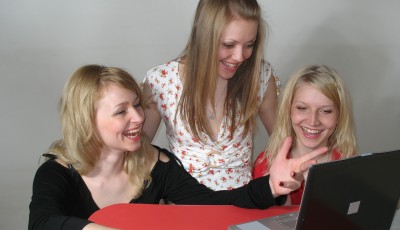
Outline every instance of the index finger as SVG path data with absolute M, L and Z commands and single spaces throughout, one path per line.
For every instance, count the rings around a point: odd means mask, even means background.
M 287 155 L 290 150 L 292 143 L 292 139 L 290 136 L 285 138 L 283 143 L 281 147 L 278 151 L 278 153 L 276 157 L 277 158 L 281 160 L 284 159 L 286 159 Z

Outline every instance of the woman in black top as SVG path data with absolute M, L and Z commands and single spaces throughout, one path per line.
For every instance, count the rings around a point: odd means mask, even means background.
M 29 229 L 111 229 L 91 222 L 88 219 L 92 213 L 106 206 L 118 203 L 142 203 L 157 204 L 162 198 L 177 204 L 232 204 L 239 207 L 264 209 L 273 205 L 281 204 L 287 199 L 284 195 L 298 188 L 302 180 L 302 173 L 311 164 L 316 162 L 312 159 L 323 153 L 327 149 L 321 149 L 302 158 L 288 160 L 285 157 L 290 148 L 291 140 L 287 139 L 270 170 L 270 175 L 251 181 L 248 185 L 229 191 L 213 191 L 200 184 L 184 170 L 179 161 L 169 151 L 149 144 L 141 133 L 144 118 L 142 94 L 139 86 L 130 74 L 122 69 L 95 65 L 88 65 L 80 68 L 72 75 L 65 86 L 60 105 L 60 116 L 63 135 L 63 139 L 55 142 L 45 156 L 49 159 L 39 167 L 34 179 L 32 200 L 30 204 Z

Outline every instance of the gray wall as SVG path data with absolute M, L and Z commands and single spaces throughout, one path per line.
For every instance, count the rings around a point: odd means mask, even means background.
M 136 76 L 140 82 L 148 69 L 176 57 L 184 46 L 189 33 L 197 0 L 141 1 L 115 0 L 73 0 L 65 1 L 43 0 L 0 0 L 0 151 L 2 158 L 0 162 L 0 229 L 26 229 L 33 174 L 38 166 L 38 159 L 52 141 L 60 137 L 57 110 L 57 102 L 66 79 L 79 66 L 92 63 L 123 67 Z M 399 9 L 400 3 L 394 0 L 375 1 L 335 0 L 285 0 L 259 0 L 264 10 L 266 19 L 272 28 L 265 54 L 284 83 L 292 72 L 302 65 L 316 63 L 327 64 L 337 69 L 344 77 L 353 99 L 359 144 L 362 152 L 381 151 L 400 148 L 400 64 L 400 30 L 396 22 L 400 21 Z M 264 147 L 268 136 L 262 130 L 257 134 L 255 152 L 260 152 Z M 155 142 L 163 146 L 167 145 L 160 131 Z

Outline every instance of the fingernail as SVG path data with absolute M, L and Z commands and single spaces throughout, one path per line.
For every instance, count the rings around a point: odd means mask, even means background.
M 296 173 L 292 171 L 291 173 L 291 177 L 295 177 Z
M 281 183 L 280 181 L 279 186 L 283 187 L 284 183 L 282 181 Z

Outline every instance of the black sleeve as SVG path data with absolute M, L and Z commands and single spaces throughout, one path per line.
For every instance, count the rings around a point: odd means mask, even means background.
M 162 150 L 171 160 L 165 164 L 166 166 L 162 173 L 165 175 L 157 175 L 164 177 L 164 197 L 168 200 L 176 204 L 193 204 L 216 205 L 234 205 L 239 207 L 264 209 L 274 205 L 281 204 L 286 200 L 286 196 L 278 197 L 275 201 L 272 195 L 269 185 L 269 176 L 263 177 L 250 181 L 250 183 L 242 187 L 232 190 L 214 191 L 201 184 L 194 178 L 180 165 L 178 160 L 166 150 Z
M 31 202 L 29 206 L 30 211 L 29 216 L 29 229 L 81 229 L 91 222 L 87 219 L 83 219 L 67 215 L 67 206 L 69 202 L 71 202 L 71 174 L 68 169 L 62 166 L 53 160 L 49 160 L 40 166 L 35 175 L 33 183 L 33 190 Z

